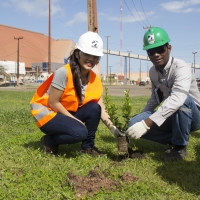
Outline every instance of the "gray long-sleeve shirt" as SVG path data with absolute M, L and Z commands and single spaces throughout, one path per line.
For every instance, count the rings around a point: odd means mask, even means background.
M 143 111 L 152 111 L 159 105 L 157 101 L 155 93 L 155 89 L 158 88 L 163 92 L 164 96 L 164 100 L 163 102 L 154 114 L 152 114 L 149 118 L 153 121 L 159 126 L 163 124 L 166 119 L 174 113 L 182 106 L 186 99 L 189 94 L 192 97 L 197 106 L 200 107 L 200 94 L 197 85 L 195 77 L 190 66 L 184 61 L 179 59 L 174 58 L 172 63 L 172 58 L 171 56 L 162 73 L 154 66 L 150 69 L 149 73 L 152 84 L 152 92 L 151 96 L 146 105 Z

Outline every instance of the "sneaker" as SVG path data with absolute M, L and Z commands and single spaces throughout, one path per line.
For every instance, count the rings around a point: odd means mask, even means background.
M 164 161 L 176 161 L 184 159 L 187 155 L 188 155 L 186 146 L 182 147 L 175 145 L 173 145 L 173 147 L 170 151 L 166 152 L 165 156 L 163 157 Z
M 45 139 L 46 141 L 46 135 L 45 135 L 41 137 L 41 146 L 43 147 L 44 151 L 44 153 L 49 154 L 53 156 L 57 156 L 59 148 L 58 147 L 54 148 L 52 148 L 48 146 L 47 145 Z
M 104 154 L 98 150 L 98 148 L 94 146 L 93 148 L 83 149 L 83 148 L 78 152 L 81 154 L 88 154 L 94 157 L 97 156 L 103 156 Z

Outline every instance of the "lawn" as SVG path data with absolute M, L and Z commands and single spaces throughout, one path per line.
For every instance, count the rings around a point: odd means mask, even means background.
M 164 163 L 161 158 L 164 153 L 165 146 L 140 139 L 132 142 L 133 149 L 141 150 L 145 152 L 145 157 L 141 159 L 126 159 L 119 161 L 116 159 L 118 155 L 116 140 L 103 123 L 99 125 L 96 138 L 96 146 L 108 156 L 94 158 L 87 155 L 79 155 L 80 144 L 68 145 L 61 146 L 59 157 L 51 157 L 43 153 L 40 147 L 40 139 L 43 134 L 36 126 L 30 112 L 30 108 L 29 103 L 33 93 L 28 91 L 0 91 L 0 175 L 0 199 L 5 200 L 27 200 L 31 199 L 36 200 L 53 200 L 78 199 L 76 191 L 73 184 L 69 184 L 69 178 L 67 174 L 70 172 L 78 176 L 86 177 L 91 170 L 95 170 L 102 175 L 107 173 L 107 178 L 121 183 L 115 189 L 109 190 L 102 188 L 90 196 L 86 195 L 81 196 L 80 199 L 115 200 L 130 200 L 134 199 L 143 200 L 171 200 L 184 199 L 189 200 L 200 199 L 200 131 L 192 132 L 188 148 L 189 155 L 184 161 Z M 147 101 L 148 97 L 143 96 L 141 97 L 131 97 L 132 111 L 132 115 L 139 113 Z M 120 178 L 122 174 L 128 172 L 139 179 L 134 182 L 123 182 Z M 123 102 L 123 97 L 112 97 L 113 102 L 120 107 Z

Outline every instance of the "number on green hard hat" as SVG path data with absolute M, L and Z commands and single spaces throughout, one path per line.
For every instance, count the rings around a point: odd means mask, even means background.
M 143 38 L 143 50 L 147 50 L 153 48 L 161 46 L 171 41 L 170 40 L 170 39 L 167 33 L 164 29 L 157 27 L 153 27 L 149 29 L 145 34 Z

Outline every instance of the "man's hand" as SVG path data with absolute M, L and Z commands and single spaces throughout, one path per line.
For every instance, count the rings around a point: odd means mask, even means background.
M 124 134 L 118 130 L 115 126 L 112 126 L 112 128 L 110 130 L 116 138 L 120 136 L 125 136 L 125 134 Z
M 143 119 L 141 122 L 138 122 L 133 125 L 127 129 L 128 130 L 124 133 L 129 137 L 132 138 L 137 139 L 139 138 L 147 132 L 150 128 L 151 127 L 148 127 L 144 121 Z

